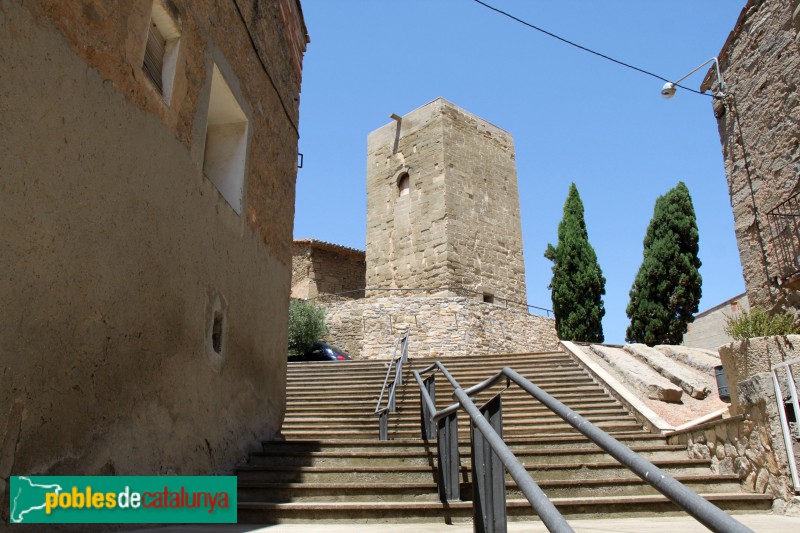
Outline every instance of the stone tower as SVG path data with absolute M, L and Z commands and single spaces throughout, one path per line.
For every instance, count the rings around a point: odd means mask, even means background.
M 439 98 L 372 132 L 368 138 L 367 177 L 367 223 L 366 280 L 368 288 L 462 288 L 474 291 L 475 297 L 488 301 L 501 298 L 526 303 L 526 292 L 518 191 L 513 140 L 509 133 L 443 99 Z M 466 296 L 453 290 L 439 290 L 432 294 Z M 369 291 L 367 296 L 379 296 L 387 293 Z M 423 296 L 419 292 L 392 294 Z

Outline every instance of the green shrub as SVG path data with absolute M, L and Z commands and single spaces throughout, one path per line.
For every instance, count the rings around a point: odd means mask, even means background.
M 800 324 L 796 323 L 793 315 L 789 313 L 780 313 L 770 314 L 760 307 L 752 307 L 749 312 L 742 312 L 737 315 L 726 317 L 725 333 L 737 340 L 742 340 L 757 337 L 796 334 L 800 333 Z
M 294 299 L 290 301 L 289 313 L 288 346 L 289 355 L 300 355 L 304 353 L 317 341 L 323 338 L 329 332 L 325 322 L 325 310 L 311 302 Z

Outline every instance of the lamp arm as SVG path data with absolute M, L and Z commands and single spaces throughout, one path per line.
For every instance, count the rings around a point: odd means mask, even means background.
M 719 84 L 721 90 L 724 89 L 725 85 L 720 71 L 719 64 L 717 57 L 713 57 L 702 64 L 675 82 L 672 83 L 678 84 L 710 63 L 714 63 Z

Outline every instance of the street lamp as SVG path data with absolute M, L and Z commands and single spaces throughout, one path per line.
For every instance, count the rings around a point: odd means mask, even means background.
M 713 62 L 715 67 L 718 81 L 718 87 L 713 96 L 716 99 L 723 99 L 726 95 L 724 92 L 726 88 L 720 71 L 717 57 L 713 57 L 702 64 L 681 78 L 674 82 L 669 82 L 665 83 L 661 90 L 661 95 L 666 99 L 670 99 L 675 95 L 677 88 L 681 82 L 707 65 Z

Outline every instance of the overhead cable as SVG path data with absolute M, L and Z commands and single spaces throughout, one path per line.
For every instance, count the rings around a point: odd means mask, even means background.
M 660 80 L 666 82 L 671 82 L 671 80 L 654 73 L 616 59 L 571 41 L 523 20 L 507 12 L 486 3 L 480 0 L 472 0 L 475 2 L 491 10 L 507 17 L 526 26 L 574 47 L 625 67 Z M 713 95 L 696 90 L 676 83 L 675 86 L 694 93 L 705 96 L 713 97 Z

